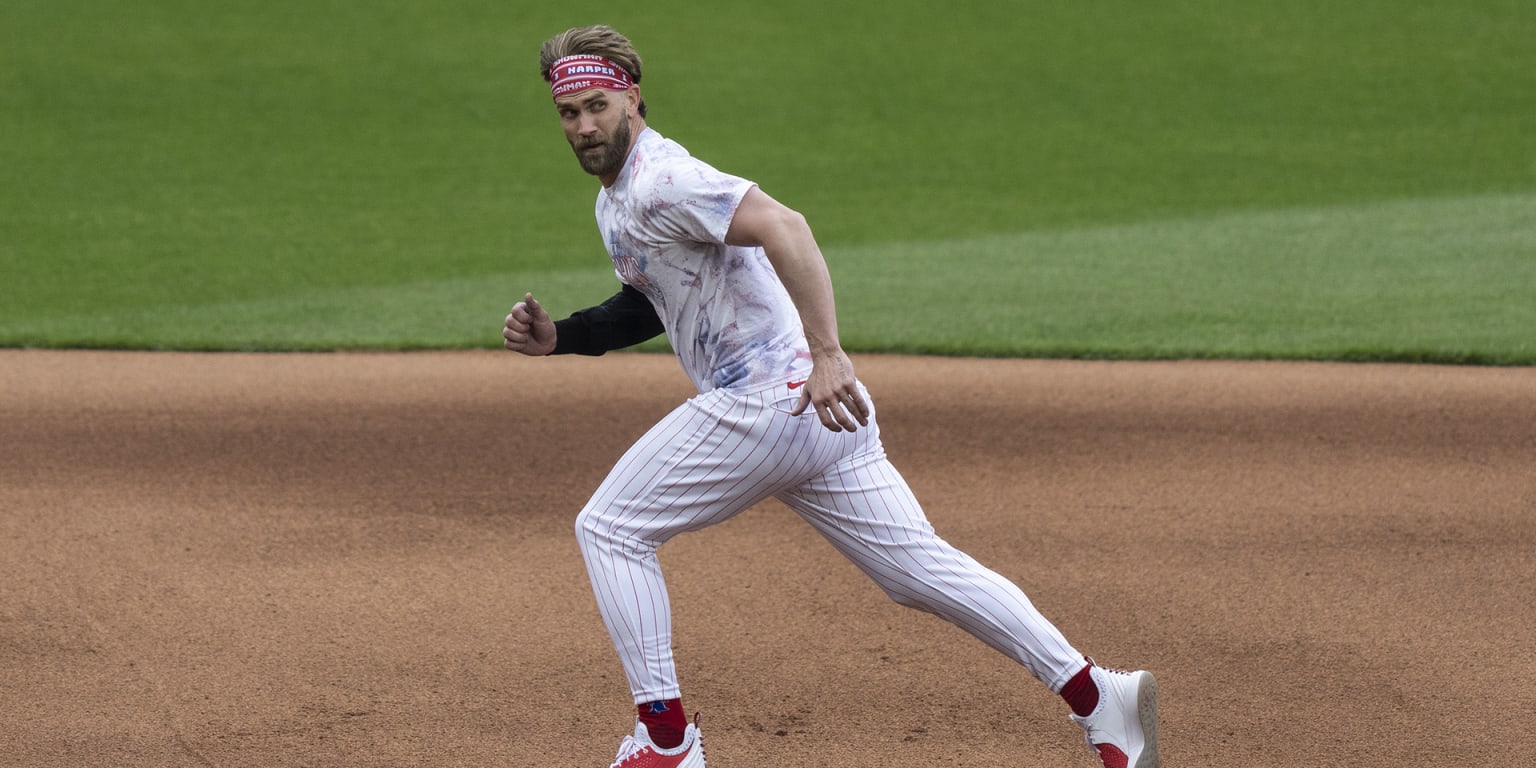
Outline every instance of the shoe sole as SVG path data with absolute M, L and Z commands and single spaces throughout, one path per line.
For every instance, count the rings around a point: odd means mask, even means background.
M 1160 765 L 1157 736 L 1158 720 L 1157 714 L 1158 698 L 1156 680 L 1150 672 L 1141 672 L 1137 696 L 1138 715 L 1144 742 L 1142 751 L 1133 768 L 1156 768 Z

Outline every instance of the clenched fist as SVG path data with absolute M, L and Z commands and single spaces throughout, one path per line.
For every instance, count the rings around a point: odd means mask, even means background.
M 531 293 L 526 293 L 524 300 L 515 304 L 506 318 L 503 334 L 505 349 L 532 356 L 541 356 L 550 354 L 556 346 L 556 329 L 549 315 L 535 299 Z

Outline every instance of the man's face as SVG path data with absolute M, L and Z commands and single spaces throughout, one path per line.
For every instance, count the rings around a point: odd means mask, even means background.
M 583 169 L 609 183 L 621 171 L 627 155 L 632 136 L 628 116 L 632 91 L 611 91 L 592 89 L 559 99 L 556 104 L 565 135 Z

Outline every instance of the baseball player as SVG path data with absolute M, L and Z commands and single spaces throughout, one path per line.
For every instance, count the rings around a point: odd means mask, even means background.
M 566 137 L 582 169 L 600 179 L 595 218 L 621 286 L 608 300 L 555 321 L 530 292 L 505 317 L 505 348 L 527 355 L 602 354 L 665 333 L 699 394 L 680 405 L 626 451 L 579 514 L 575 527 L 599 609 L 624 668 L 637 711 L 633 734 L 624 738 L 613 765 L 628 768 L 705 768 L 698 717 L 686 718 L 672 652 L 671 610 L 656 550 L 677 534 L 716 524 L 771 496 L 786 504 L 899 603 L 944 617 L 1017 662 L 1069 705 L 1088 742 L 1108 768 L 1156 767 L 1156 684 L 1151 673 L 1103 669 L 1074 649 L 1019 588 L 938 537 L 909 488 L 883 451 L 874 404 L 839 342 L 832 289 L 826 265 L 805 219 L 749 181 L 714 169 L 647 125 L 640 58 L 629 40 L 606 25 L 569 29 L 543 43 L 539 62 Z

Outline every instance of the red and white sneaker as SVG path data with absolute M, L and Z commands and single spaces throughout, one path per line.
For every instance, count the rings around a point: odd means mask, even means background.
M 1157 742 L 1157 692 L 1155 679 L 1150 672 L 1106 669 L 1094 665 L 1089 672 L 1100 693 L 1098 706 L 1086 717 L 1071 715 L 1071 719 L 1085 730 L 1086 740 L 1099 756 L 1105 768 L 1157 768 L 1159 761 Z
M 682 744 L 672 749 L 663 749 L 654 745 L 644 724 L 637 721 L 634 736 L 624 736 L 615 760 L 609 768 L 706 768 L 705 755 L 696 715 L 695 721 L 686 727 Z

